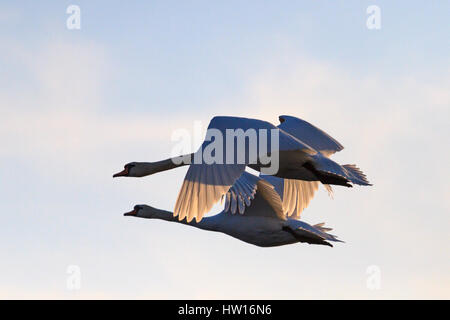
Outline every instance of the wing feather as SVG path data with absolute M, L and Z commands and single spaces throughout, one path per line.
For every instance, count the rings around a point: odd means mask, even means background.
M 260 177 L 266 180 L 273 185 L 274 185 L 282 200 L 284 212 L 288 218 L 299 219 L 303 211 L 309 204 L 318 188 L 319 182 L 317 181 L 306 181 L 290 179 L 284 179 L 273 176 L 260 175 Z
M 201 165 L 192 164 L 189 168 L 184 181 L 180 190 L 174 211 L 174 216 L 178 216 L 179 221 L 187 217 L 188 223 L 195 218 L 197 222 L 201 220 L 204 214 L 211 210 L 212 206 L 220 200 L 227 192 L 233 183 L 241 174 L 245 170 L 245 165 L 218 165 L 214 164 L 208 165 Z M 236 206 L 232 206 L 235 212 Z
M 226 197 L 227 200 L 225 206 L 224 211 L 233 214 L 237 212 L 246 215 L 258 215 L 271 216 L 285 220 L 286 218 L 284 214 L 282 201 L 274 186 L 269 182 L 254 175 L 247 172 L 244 172 L 228 191 Z M 253 200 L 255 200 L 258 194 L 263 200 L 259 199 L 258 205 L 253 206 Z M 265 201 L 264 207 L 261 207 L 261 201 Z M 248 199 L 247 203 L 244 199 Z
M 285 206 L 285 212 L 288 217 L 295 219 L 299 219 L 303 211 L 309 204 L 315 193 L 318 188 L 319 182 L 317 181 L 304 181 L 300 180 L 284 179 L 285 185 L 290 185 L 290 192 L 283 194 L 283 204 L 290 204 Z

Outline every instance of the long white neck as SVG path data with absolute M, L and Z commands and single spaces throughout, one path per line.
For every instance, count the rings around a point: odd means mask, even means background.
M 193 154 L 186 155 L 167 159 L 155 162 L 136 162 L 136 168 L 132 169 L 136 172 L 134 175 L 140 177 L 151 175 L 156 173 L 173 169 L 182 166 L 189 165 L 192 161 Z
M 217 220 L 217 216 L 207 217 L 203 218 L 199 223 L 194 220 L 187 222 L 186 218 L 181 221 L 178 220 L 178 217 L 174 217 L 172 212 L 167 211 L 148 206 L 144 206 L 146 207 L 140 210 L 137 216 L 138 217 L 150 219 L 159 219 L 172 222 L 175 222 L 191 226 L 196 227 L 200 229 L 212 231 L 219 231 L 219 224 Z

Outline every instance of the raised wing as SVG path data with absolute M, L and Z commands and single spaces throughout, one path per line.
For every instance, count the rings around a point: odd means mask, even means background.
M 176 202 L 174 213 L 181 220 L 187 217 L 188 222 L 195 218 L 197 222 L 201 220 L 204 214 L 227 193 L 229 189 L 242 174 L 246 165 L 258 160 L 260 153 L 287 151 L 302 151 L 309 154 L 316 152 L 310 147 L 266 121 L 234 117 L 214 117 L 209 124 L 205 140 L 200 148 L 193 156 L 194 164 L 190 165 Z M 274 141 L 271 139 L 273 132 L 278 139 Z M 259 149 L 264 145 L 264 150 Z
M 252 216 L 270 216 L 285 220 L 286 218 L 284 214 L 282 200 L 272 184 L 267 181 L 247 172 L 244 172 L 229 190 L 226 195 L 225 200 L 225 206 L 224 211 L 233 214 L 237 213 Z
M 257 190 L 257 184 L 260 178 L 247 172 L 244 172 L 228 191 L 224 197 L 225 201 L 224 211 L 234 214 L 237 212 L 244 214 L 246 207 L 250 207 L 251 202 L 254 198 Z
M 283 115 L 279 117 L 280 123 L 279 128 L 305 143 L 316 150 L 327 156 L 329 156 L 338 151 L 342 151 L 343 147 L 340 143 L 325 132 L 304 120 L 291 116 Z

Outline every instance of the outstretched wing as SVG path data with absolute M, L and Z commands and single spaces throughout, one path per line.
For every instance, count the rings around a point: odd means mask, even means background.
M 195 218 L 198 223 L 201 220 L 204 214 L 211 210 L 212 206 L 225 194 L 245 169 L 245 165 L 237 165 L 215 164 L 208 165 L 204 164 L 191 164 L 185 177 L 176 202 L 174 210 L 174 216 L 177 216 L 180 221 L 187 217 L 188 223 Z
M 201 220 L 204 214 L 209 211 L 214 204 L 219 201 L 245 170 L 245 166 L 255 160 L 250 155 L 260 155 L 259 148 L 265 144 L 265 150 L 273 152 L 286 151 L 304 151 L 309 154 L 314 151 L 300 141 L 271 124 L 260 120 L 234 117 L 214 117 L 209 124 L 206 138 L 199 150 L 194 155 L 194 164 L 190 165 L 177 199 L 173 214 L 181 220 L 187 217 L 188 222 L 195 218 L 197 222 Z M 277 134 L 278 140 L 273 142 L 270 138 L 273 129 Z
M 283 205 L 287 216 L 293 219 L 299 219 L 302 212 L 309 204 L 314 195 L 317 190 L 319 185 L 319 181 L 307 181 L 288 179 L 284 179 Z
M 308 145 L 318 151 L 327 156 L 329 156 L 338 151 L 342 151 L 343 147 L 340 143 L 325 132 L 304 120 L 291 116 L 283 115 L 279 117 L 280 123 L 279 128 L 295 137 Z

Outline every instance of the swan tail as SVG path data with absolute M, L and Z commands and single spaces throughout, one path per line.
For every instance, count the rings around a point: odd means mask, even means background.
M 356 165 L 352 164 L 347 164 L 342 166 L 348 171 L 348 174 L 352 183 L 360 185 L 370 186 L 373 184 L 370 184 L 366 176 L 361 170 L 360 168 L 356 167 Z
M 313 229 L 314 228 L 321 232 L 326 239 L 327 240 L 337 242 L 344 242 L 344 241 L 337 239 L 337 236 L 329 233 L 328 232 L 334 229 L 327 227 L 323 226 L 326 224 L 323 222 L 318 224 L 313 225 Z
M 371 185 L 368 181 L 365 175 L 359 168 L 354 165 L 347 164 L 342 166 L 330 159 L 319 154 L 313 157 L 314 162 L 312 164 L 313 168 L 310 168 L 318 177 L 320 181 L 324 184 L 328 184 L 341 185 L 349 187 L 353 186 L 349 183 L 360 185 Z
M 327 241 L 338 242 L 344 242 L 336 238 L 338 237 L 327 232 L 333 230 L 330 228 L 324 227 L 324 223 L 320 223 L 312 226 L 305 222 L 297 220 L 289 219 L 288 222 L 288 226 L 282 229 L 288 231 L 296 238 L 301 242 L 306 242 L 312 244 L 320 244 L 324 245 L 333 246 Z

